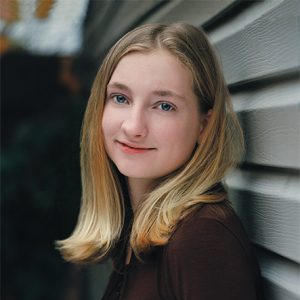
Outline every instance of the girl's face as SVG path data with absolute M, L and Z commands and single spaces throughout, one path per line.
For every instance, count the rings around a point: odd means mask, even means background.
M 155 180 L 176 170 L 189 160 L 203 128 L 204 117 L 199 112 L 197 98 L 193 92 L 191 73 L 174 56 L 163 50 L 159 50 L 148 53 L 133 52 L 123 57 L 118 64 L 107 86 L 107 97 L 104 109 L 102 124 L 106 152 L 122 174 L 130 178 L 134 178 Z

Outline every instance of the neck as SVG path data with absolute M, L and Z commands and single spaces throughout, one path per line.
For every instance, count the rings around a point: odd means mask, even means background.
M 127 181 L 130 199 L 133 212 L 135 213 L 137 207 L 143 199 L 146 193 L 150 192 L 153 181 L 154 180 L 149 179 L 131 178 L 127 178 Z

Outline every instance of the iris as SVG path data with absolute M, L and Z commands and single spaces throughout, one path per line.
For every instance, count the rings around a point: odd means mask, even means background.
M 113 98 L 116 103 L 122 104 L 126 102 L 127 101 L 125 96 L 121 95 L 115 95 Z
M 170 111 L 174 109 L 170 104 L 166 103 L 161 103 L 160 106 L 163 111 Z

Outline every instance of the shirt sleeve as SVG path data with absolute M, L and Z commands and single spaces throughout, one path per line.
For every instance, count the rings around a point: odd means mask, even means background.
M 165 280 L 168 284 L 168 294 L 172 293 L 172 299 L 185 300 L 220 300 L 232 299 L 251 300 L 257 299 L 256 295 L 255 281 L 250 258 L 235 234 L 221 222 L 212 218 L 201 218 L 195 222 L 186 224 L 177 230 L 169 242 L 164 255 L 164 269 L 163 271 Z

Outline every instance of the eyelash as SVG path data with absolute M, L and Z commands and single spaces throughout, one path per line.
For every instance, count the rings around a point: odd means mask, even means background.
M 176 110 L 176 106 L 170 103 L 165 101 L 162 101 L 158 103 L 154 106 L 154 108 L 158 108 L 161 107 L 160 110 L 164 112 L 171 112 Z M 123 95 L 119 94 L 115 95 L 112 95 L 111 98 L 114 102 L 115 103 L 120 105 L 123 104 L 127 104 L 128 102 L 127 97 Z M 167 105 L 171 108 L 168 110 L 164 110 L 162 107 L 162 105 Z M 125 102 L 119 102 L 117 99 L 117 97 L 122 97 L 124 101 Z

